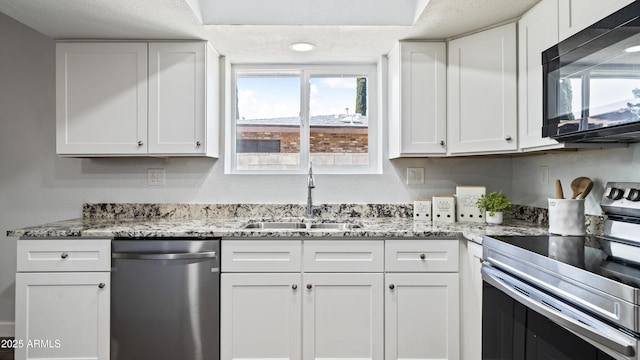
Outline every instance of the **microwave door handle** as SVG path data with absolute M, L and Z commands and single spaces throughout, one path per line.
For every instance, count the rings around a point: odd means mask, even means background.
M 580 314 L 583 318 L 578 320 L 570 317 L 550 306 L 543 305 L 542 300 L 549 304 L 558 304 L 554 299 L 517 280 L 507 275 L 500 271 L 488 266 L 482 266 L 482 276 L 483 280 L 529 308 L 546 317 L 553 322 L 573 332 L 626 356 L 635 356 L 635 351 L 634 344 L 636 343 L 634 339 L 615 330 L 615 332 L 609 327 L 590 317 Z M 536 296 L 541 298 L 537 301 L 526 295 L 535 292 Z

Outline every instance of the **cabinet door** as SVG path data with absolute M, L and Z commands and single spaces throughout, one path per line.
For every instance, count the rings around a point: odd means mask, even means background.
M 245 273 L 247 274 L 221 274 L 221 360 L 242 359 L 301 359 L 301 294 L 303 290 L 300 281 L 302 275 L 293 273 L 267 274 Z
M 558 147 L 560 146 L 558 142 L 552 139 L 542 137 L 543 84 L 542 61 L 541 53 L 558 42 L 558 27 L 553 25 L 558 23 L 558 0 L 543 0 L 523 16 L 519 23 L 519 77 L 518 81 L 519 89 L 518 97 L 519 101 L 519 132 L 518 136 L 519 146 L 523 150 Z
M 460 252 L 461 265 L 460 268 L 460 280 L 461 324 L 464 324 L 461 329 L 461 358 L 467 360 L 480 360 L 482 348 L 482 337 L 477 335 L 482 333 L 482 278 L 481 273 L 482 251 L 482 246 L 469 240 L 461 241 Z
M 147 43 L 58 43 L 56 47 L 56 117 L 57 153 L 63 155 L 101 154 L 147 154 Z
M 149 152 L 156 154 L 201 154 L 205 152 L 206 110 L 205 88 L 206 78 L 206 43 L 202 42 L 193 43 L 149 43 Z
M 391 159 L 402 156 L 415 156 L 429 154 L 446 154 L 446 44 L 442 42 L 400 42 L 397 46 L 389 55 L 389 150 Z
M 353 274 L 348 273 L 338 274 L 321 273 L 315 274 L 303 274 L 303 302 L 303 359 L 307 360 L 316 359 L 372 359 L 383 360 L 383 349 L 384 332 L 383 325 L 383 273 Z
M 634 1 L 635 0 L 559 0 L 559 40 L 561 41 L 580 31 L 607 16 L 611 14 Z
M 385 318 L 386 360 L 405 359 L 459 359 L 459 289 L 457 273 L 432 273 L 428 274 L 385 274 Z M 475 334 L 480 337 L 480 331 Z
M 448 94 L 448 150 L 450 154 L 507 152 L 517 149 L 517 108 L 516 59 L 516 23 L 505 25 L 451 41 L 449 45 Z
M 110 343 L 110 275 L 107 271 L 98 273 L 17 273 L 16 278 L 16 319 L 15 338 L 24 342 L 16 348 L 15 355 L 16 359 L 90 359 L 109 360 Z

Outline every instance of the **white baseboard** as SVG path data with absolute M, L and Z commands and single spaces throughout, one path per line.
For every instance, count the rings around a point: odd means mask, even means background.
M 0 322 L 0 337 L 14 337 L 15 335 L 15 323 L 13 322 Z

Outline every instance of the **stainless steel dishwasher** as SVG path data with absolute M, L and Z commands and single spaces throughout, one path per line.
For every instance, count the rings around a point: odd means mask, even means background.
M 166 239 L 150 238 L 146 239 L 115 239 L 112 243 L 111 346 L 111 360 L 219 360 L 220 274 L 220 240 L 184 238 L 174 238 Z

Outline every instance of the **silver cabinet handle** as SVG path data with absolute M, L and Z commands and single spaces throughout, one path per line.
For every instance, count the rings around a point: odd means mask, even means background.
M 102 289 L 107 285 L 105 283 L 101 283 L 97 286 L 101 289 Z
M 217 257 L 215 250 L 211 252 L 185 253 L 170 253 L 166 254 L 162 253 L 113 253 L 111 258 L 118 259 L 124 259 L 147 260 L 169 260 L 190 259 L 213 258 Z
M 199 141 L 197 141 L 196 144 L 197 147 L 200 147 L 201 146 L 201 142 Z
M 62 259 L 67 259 L 69 255 L 67 254 L 69 253 L 64 252 L 66 253 L 62 253 L 61 256 Z
M 426 259 L 426 255 L 424 253 L 419 255 L 420 259 L 425 260 Z
M 298 287 L 297 284 L 294 284 L 291 286 L 293 290 L 297 290 Z
M 389 287 L 389 289 L 393 290 L 395 287 L 395 285 L 394 284 L 390 284 Z
M 139 146 L 143 146 L 144 145 L 143 141 L 138 141 L 137 144 Z
M 307 289 L 312 289 L 312 284 L 308 284 L 306 285 Z

